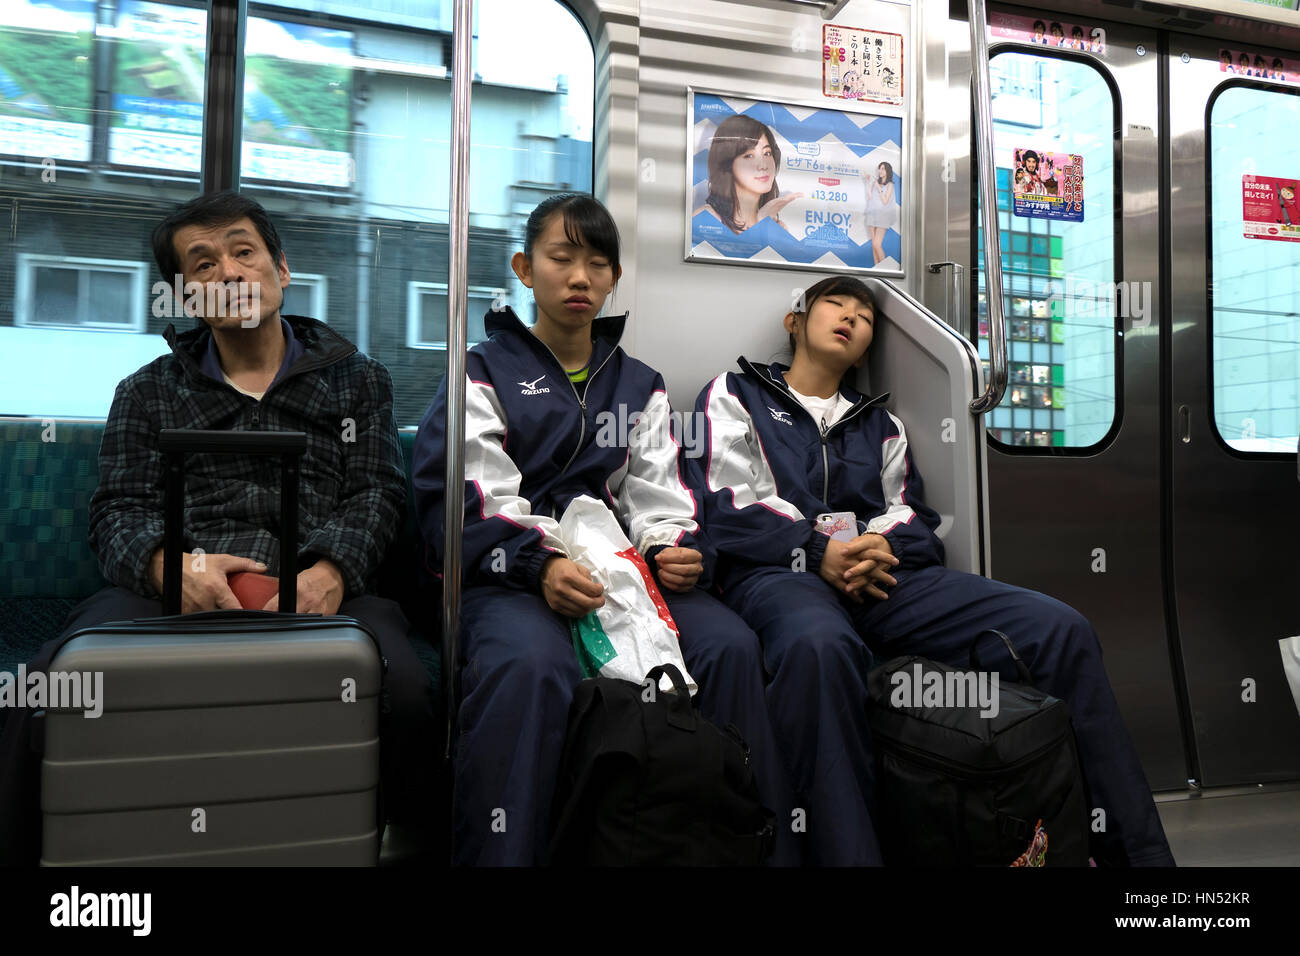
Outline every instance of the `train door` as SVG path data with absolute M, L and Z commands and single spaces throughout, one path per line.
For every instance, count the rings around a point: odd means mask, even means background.
M 1049 15 L 1009 6 L 990 10 L 990 76 L 1009 366 L 1008 394 L 988 416 L 990 507 L 995 576 L 1046 592 L 1079 608 L 1098 628 L 1113 686 L 1154 789 L 1300 778 L 1300 722 L 1281 668 L 1278 640 L 1300 632 L 1294 588 L 1300 505 L 1296 471 L 1300 230 L 1295 211 L 1300 172 L 1300 87 L 1293 82 L 1299 56 L 1172 34 L 1148 27 Z M 974 179 L 958 175 L 948 192 L 951 258 L 975 266 L 971 293 L 984 326 L 982 248 Z M 957 51 L 948 61 L 953 91 L 966 92 L 970 56 Z M 953 38 L 968 31 L 963 13 L 954 13 Z
M 1300 718 L 1281 668 L 1278 641 L 1300 632 L 1296 547 L 1300 544 L 1300 498 L 1296 454 L 1300 398 L 1300 202 L 1300 53 L 1172 34 L 1167 39 L 1168 202 L 1171 330 L 1164 344 L 1168 363 L 1171 468 L 1172 586 L 1197 764 L 1193 771 L 1206 785 L 1300 778 Z
M 1112 684 L 1154 789 L 1183 787 L 1196 762 L 1186 731 L 1189 709 L 1169 585 L 1168 452 L 1171 428 L 1166 418 L 1162 269 L 1160 132 L 1162 119 L 1161 39 L 1155 29 L 1098 20 L 1072 20 L 1023 8 L 995 7 L 989 13 L 989 60 L 1008 355 L 1008 388 L 1001 404 L 987 415 L 993 576 L 1053 595 L 1082 611 L 1099 631 Z M 950 259 L 972 265 L 971 295 L 982 357 L 988 358 L 982 242 L 970 127 L 965 127 L 966 155 L 949 187 Z M 969 98 L 970 56 L 963 44 L 949 49 L 952 103 Z M 969 36 L 965 13 L 955 5 L 949 38 Z

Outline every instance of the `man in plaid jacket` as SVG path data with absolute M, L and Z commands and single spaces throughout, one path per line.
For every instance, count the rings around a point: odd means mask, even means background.
M 366 593 L 401 522 L 405 496 L 403 462 L 393 415 L 392 383 L 387 370 L 319 320 L 279 314 L 290 275 L 276 229 L 261 205 L 232 191 L 202 196 L 178 208 L 153 231 L 153 249 L 160 271 L 186 309 L 202 318 L 203 325 L 178 334 L 170 325 L 164 334 L 172 350 L 120 382 L 109 414 L 100 454 L 100 482 L 90 504 L 90 544 L 111 584 L 72 610 L 63 636 L 47 644 L 27 670 L 44 669 L 70 632 L 99 623 L 161 615 L 164 466 L 156 443 L 160 428 L 305 431 L 308 445 L 300 470 L 297 599 L 299 613 L 349 614 L 373 629 L 388 664 L 381 715 L 382 797 L 392 820 L 423 830 L 433 798 L 430 744 L 435 732 L 431 684 L 407 637 L 409 625 L 397 604 Z M 240 571 L 279 573 L 279 465 L 276 459 L 192 454 L 186 465 L 185 550 L 183 561 L 182 613 L 240 607 L 226 577 Z M 39 761 L 29 745 L 30 714 L 24 710 L 10 714 L 0 734 L 0 864 L 36 863 L 39 851 Z M 278 608 L 278 594 L 265 607 Z

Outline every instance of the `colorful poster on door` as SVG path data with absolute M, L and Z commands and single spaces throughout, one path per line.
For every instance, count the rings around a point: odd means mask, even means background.
M 1024 16 L 995 12 L 990 12 L 989 35 L 993 38 L 1023 42 L 1055 49 L 1063 49 L 1102 55 L 1105 51 L 1105 31 L 1090 24 Z
M 1219 68 L 1221 72 L 1242 76 L 1284 82 L 1300 82 L 1300 61 L 1254 52 L 1222 48 L 1219 52 Z
M 828 97 L 888 104 L 895 106 L 903 106 L 903 63 L 904 47 L 902 34 L 861 29 L 831 24 L 823 24 L 823 94 Z
M 1084 218 L 1084 186 L 1083 159 L 1082 155 L 1028 148 L 1016 148 L 1013 155 L 1012 189 L 1015 216 L 1081 222 Z
M 1242 181 L 1244 236 L 1248 238 L 1281 241 L 1300 241 L 1300 179 L 1245 175 Z
M 756 100 L 739 96 L 689 91 L 685 258 L 831 270 L 874 270 L 900 275 L 905 184 L 901 118 Z

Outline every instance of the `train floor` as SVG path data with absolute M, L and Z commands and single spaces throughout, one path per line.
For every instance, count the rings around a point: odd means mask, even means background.
M 1300 867 L 1300 830 L 1294 823 L 1300 816 L 1300 782 L 1206 789 L 1193 794 L 1186 791 L 1156 793 L 1157 808 L 1177 863 L 1182 867 L 1236 866 Z M 446 859 L 446 846 L 431 847 L 413 842 L 408 834 L 390 827 L 385 835 L 381 860 L 383 866 L 428 865 L 431 859 Z
M 1221 788 L 1202 791 L 1194 795 L 1184 792 L 1156 794 L 1157 808 L 1178 866 L 1300 866 L 1300 829 L 1295 822 L 1300 816 L 1300 783 Z

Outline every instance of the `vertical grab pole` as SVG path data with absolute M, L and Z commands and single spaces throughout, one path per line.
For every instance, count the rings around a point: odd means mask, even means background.
M 970 0 L 968 10 L 971 35 L 971 59 L 975 113 L 976 158 L 980 193 L 981 222 L 983 227 L 986 277 L 986 295 L 989 320 L 990 352 L 990 379 L 983 394 L 970 403 L 972 414 L 984 414 L 999 404 L 1006 390 L 1007 380 L 1006 332 L 1001 265 L 1000 231 L 998 227 L 996 197 L 996 174 L 993 158 L 993 135 L 985 0 Z
M 446 464 L 445 479 L 445 531 L 443 573 L 444 595 L 441 668 L 442 688 L 447 709 L 447 728 L 444 757 L 449 760 L 456 707 L 455 685 L 462 577 L 462 540 L 464 509 L 465 378 L 468 294 L 468 190 L 470 135 L 472 0 L 455 0 L 453 31 L 453 53 L 448 287 Z

